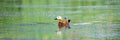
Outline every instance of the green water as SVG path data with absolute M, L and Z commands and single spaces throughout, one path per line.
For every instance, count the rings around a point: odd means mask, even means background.
M 119 19 L 120 13 L 120 1 L 118 0 L 1 0 L 0 3 L 0 40 L 120 40 L 120 22 L 120 17 Z M 54 20 L 55 17 L 59 15 L 71 19 L 71 24 L 70 22 L 71 29 L 62 31 L 62 35 L 57 35 L 56 32 L 58 29 L 57 22 L 59 21 Z

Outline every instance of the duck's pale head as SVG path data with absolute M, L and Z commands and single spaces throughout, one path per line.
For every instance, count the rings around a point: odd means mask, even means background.
M 62 19 L 62 17 L 60 16 L 58 16 L 54 19 L 57 20 Z

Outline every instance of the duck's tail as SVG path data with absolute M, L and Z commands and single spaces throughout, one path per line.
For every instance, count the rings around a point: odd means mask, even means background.
M 68 22 L 72 21 L 70 20 L 69 18 Z
M 69 30 L 71 28 L 69 24 L 71 20 L 66 18 L 67 17 L 63 18 L 68 21 L 68 25 L 67 26 Z

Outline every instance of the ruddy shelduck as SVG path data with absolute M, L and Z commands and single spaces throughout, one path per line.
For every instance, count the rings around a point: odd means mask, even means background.
M 58 16 L 54 19 L 57 20 L 58 20 L 58 25 L 60 33 L 62 30 L 62 28 L 69 29 L 70 29 L 70 24 L 69 26 L 70 20 L 65 18 L 63 20 L 61 16 Z

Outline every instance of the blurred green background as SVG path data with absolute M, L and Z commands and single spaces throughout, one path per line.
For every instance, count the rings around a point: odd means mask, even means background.
M 120 40 L 120 17 L 120 0 L 0 0 L 0 40 Z M 68 30 L 64 30 L 63 28 L 62 35 L 57 35 L 56 32 L 58 30 L 57 21 L 53 19 L 57 16 L 59 16 L 59 15 L 64 17 L 68 17 L 66 18 L 71 19 L 71 24 L 70 22 L 71 29 Z

